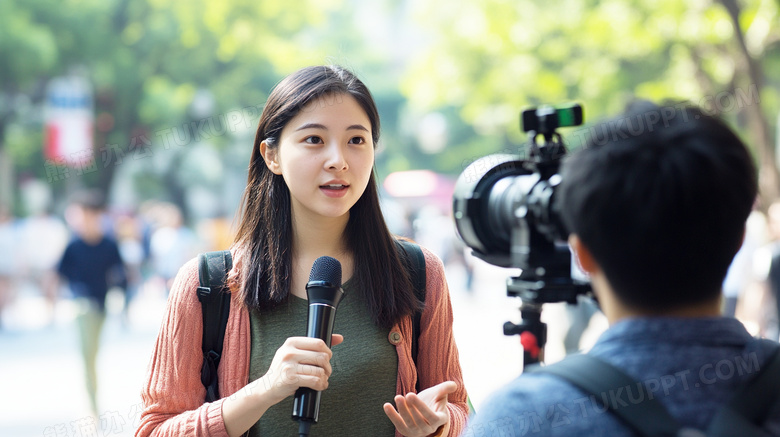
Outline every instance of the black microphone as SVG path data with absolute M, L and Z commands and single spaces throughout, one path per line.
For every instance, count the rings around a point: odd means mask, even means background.
M 307 328 L 307 337 L 322 339 L 330 347 L 336 312 L 339 303 L 345 294 L 341 287 L 341 263 L 333 257 L 323 256 L 315 259 L 306 288 L 309 305 Z M 311 423 L 317 423 L 319 411 L 321 392 L 306 387 L 302 387 L 296 390 L 293 407 L 292 419 L 300 422 L 299 429 L 299 436 L 307 436 Z

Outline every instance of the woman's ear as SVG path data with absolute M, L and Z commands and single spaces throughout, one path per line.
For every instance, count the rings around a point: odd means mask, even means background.
M 571 234 L 568 239 L 568 241 L 578 263 L 580 268 L 586 273 L 591 276 L 600 270 L 600 268 L 593 257 L 590 251 L 576 234 Z
M 266 141 L 262 141 L 260 145 L 260 152 L 264 159 L 265 163 L 269 170 L 275 174 L 280 175 L 281 173 L 281 169 L 278 157 L 278 148 L 273 148 L 269 147 Z

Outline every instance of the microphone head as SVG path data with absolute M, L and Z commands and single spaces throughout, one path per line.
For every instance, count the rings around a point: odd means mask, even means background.
M 314 261 L 310 274 L 309 282 L 320 281 L 331 284 L 336 287 L 341 287 L 341 280 L 342 270 L 340 262 L 336 259 L 328 256 L 321 256 Z

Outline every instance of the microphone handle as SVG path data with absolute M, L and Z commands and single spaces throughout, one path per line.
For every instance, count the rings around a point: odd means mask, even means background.
M 313 303 L 309 305 L 309 310 L 307 328 L 307 336 L 313 338 L 319 338 L 325 341 L 326 345 L 330 348 L 336 308 L 330 305 L 321 303 Z M 296 420 L 303 420 L 317 422 L 318 420 L 321 392 L 306 387 L 302 387 L 296 390 L 294 401 L 292 417 Z
M 330 349 L 336 310 L 334 306 L 323 303 L 310 303 L 309 308 L 307 327 L 307 337 L 322 339 Z

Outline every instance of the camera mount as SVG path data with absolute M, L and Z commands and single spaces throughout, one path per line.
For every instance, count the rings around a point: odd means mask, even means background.
M 523 131 L 528 132 L 527 155 L 530 159 L 524 160 L 518 155 L 488 155 L 475 161 L 465 169 L 457 181 L 453 201 L 453 210 L 459 236 L 472 250 L 474 255 L 493 265 L 520 268 L 521 275 L 507 279 L 507 296 L 520 298 L 522 323 L 507 322 L 504 326 L 505 335 L 520 335 L 524 350 L 524 367 L 542 360 L 547 334 L 546 325 L 540 321 L 543 303 L 565 302 L 576 303 L 578 295 L 588 293 L 591 285 L 575 280 L 572 276 L 572 258 L 566 239 L 568 234 L 560 218 L 555 201 L 555 192 L 562 179 L 558 172 L 561 160 L 567 151 L 556 128 L 582 124 L 582 107 L 576 104 L 564 107 L 544 106 L 523 111 L 521 117 Z M 536 141 L 540 136 L 545 140 L 540 143 Z

